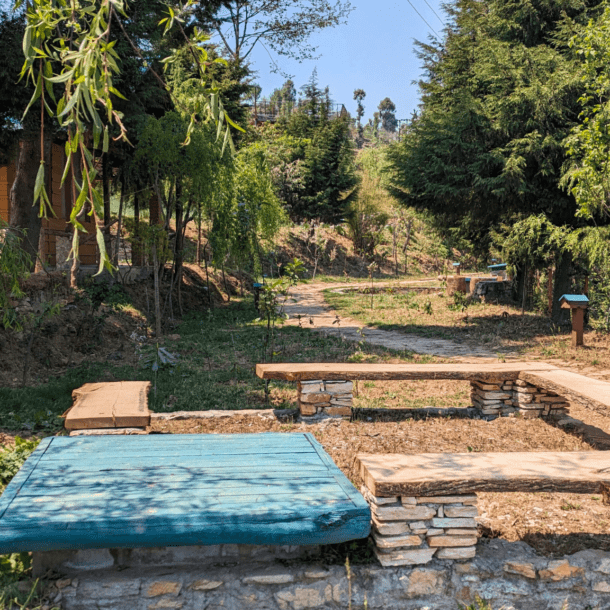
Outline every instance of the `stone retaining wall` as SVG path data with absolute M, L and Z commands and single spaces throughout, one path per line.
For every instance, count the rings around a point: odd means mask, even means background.
M 501 382 L 491 382 L 471 381 L 471 398 L 473 406 L 477 408 L 485 419 L 494 419 L 499 416 L 508 417 L 519 416 L 525 418 L 557 418 L 566 416 L 569 406 L 566 399 L 552 392 L 537 387 L 521 380 L 509 380 Z
M 477 538 L 477 498 L 476 494 L 435 497 L 374 497 L 369 489 L 364 486 L 360 489 L 371 508 L 376 556 L 383 567 L 425 564 L 429 562 L 435 557 L 439 559 L 469 559 L 475 557 Z
M 119 570 L 115 567 L 91 571 L 64 569 L 47 590 L 53 605 L 60 604 L 64 610 L 90 610 L 97 607 L 118 610 L 286 610 L 364 608 L 384 610 L 452 610 L 473 604 L 478 597 L 489 601 L 493 610 L 608 610 L 610 606 L 610 553 L 588 550 L 558 559 L 541 558 L 525 543 L 493 539 L 480 543 L 481 548 L 475 559 L 460 563 L 436 558 L 424 567 L 383 568 L 377 565 L 352 566 L 349 573 L 344 565 L 326 565 L 320 562 L 293 562 L 282 565 L 224 561 L 212 566 L 201 566 L 196 563 L 168 566 L 125 565 Z

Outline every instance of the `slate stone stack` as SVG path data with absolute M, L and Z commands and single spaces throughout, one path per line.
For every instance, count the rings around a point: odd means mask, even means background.
M 476 553 L 476 544 L 478 536 L 476 518 L 478 514 L 476 494 L 426 497 L 375 497 L 366 486 L 362 486 L 361 491 L 371 508 L 373 525 L 373 538 L 375 542 L 375 552 L 382 566 L 386 567 L 425 564 L 434 558 L 460 560 L 473 558 Z
M 501 382 L 493 382 L 471 381 L 471 398 L 473 406 L 479 410 L 483 418 L 490 420 L 500 416 L 507 417 L 521 417 L 529 419 L 538 418 L 557 418 L 565 416 L 569 407 L 567 400 L 553 392 L 542 389 L 521 380 L 508 380 Z
M 336 417 L 347 418 L 351 417 L 353 394 L 353 381 L 331 381 L 315 380 L 313 381 L 301 381 L 298 385 L 298 398 L 300 414 L 306 420 L 318 419 L 326 417 Z

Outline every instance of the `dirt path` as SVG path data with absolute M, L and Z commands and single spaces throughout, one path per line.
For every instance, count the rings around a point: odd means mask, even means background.
M 344 283 L 337 284 L 315 283 L 296 287 L 289 294 L 295 301 L 287 304 L 285 310 L 290 317 L 286 324 L 298 325 L 330 335 L 338 336 L 351 341 L 365 341 L 370 344 L 400 351 L 405 350 L 447 358 L 464 359 L 483 359 L 497 361 L 497 354 L 483 348 L 475 348 L 444 339 L 432 339 L 404 333 L 365 327 L 361 323 L 349 318 L 339 318 L 336 312 L 327 305 L 324 299 L 323 290 L 349 287 Z M 384 283 L 378 282 L 375 287 L 384 287 Z M 422 280 L 416 283 L 431 282 L 429 280 Z M 404 285 L 411 285 L 416 282 L 411 281 Z M 386 285 L 397 286 L 395 282 Z

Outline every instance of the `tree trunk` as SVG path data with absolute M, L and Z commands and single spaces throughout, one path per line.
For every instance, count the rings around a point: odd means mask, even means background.
M 25 231 L 25 237 L 21 234 L 23 250 L 31 256 L 31 269 L 34 270 L 38 249 L 41 226 L 41 219 L 39 215 L 39 206 L 34 205 L 34 194 L 36 177 L 40 167 L 41 149 L 39 133 L 33 132 L 21 141 L 16 168 L 15 179 L 10 192 L 10 226 Z M 51 137 L 44 137 L 45 178 L 49 180 L 51 171 Z
M 124 204 L 125 194 L 125 186 L 122 182 L 121 187 L 120 202 L 118 216 L 118 221 L 115 248 L 113 258 L 113 263 L 117 268 L 119 264 L 120 244 L 121 240 L 122 222 Z
M 570 292 L 571 286 L 570 270 L 572 262 L 572 256 L 568 253 L 563 253 L 558 256 L 555 271 L 552 310 L 551 318 L 554 323 L 562 325 L 570 323 L 570 310 L 561 308 L 559 300 L 562 295 Z
M 103 231 L 104 235 L 104 240 L 106 251 L 109 257 L 112 257 L 110 225 L 111 223 L 111 211 L 110 188 L 110 184 L 111 170 L 107 153 L 104 153 L 102 159 L 102 174 L 103 196 L 104 218 L 104 227 Z
M 137 266 L 143 266 L 143 256 L 141 239 L 140 234 L 140 194 L 136 191 L 134 194 L 134 233 L 132 241 L 132 251 L 131 255 L 132 261 L 132 265 Z

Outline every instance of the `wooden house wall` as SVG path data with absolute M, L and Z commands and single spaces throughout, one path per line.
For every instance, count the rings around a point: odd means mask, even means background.
M 54 215 L 42 220 L 41 229 L 41 257 L 44 262 L 54 267 L 58 262 L 56 257 L 58 239 L 72 238 L 72 228 L 68 221 L 72 207 L 72 186 L 69 174 L 62 188 L 61 181 L 65 164 L 65 153 L 63 145 L 53 144 L 51 154 L 51 171 L 47 178 L 47 186 Z M 15 176 L 15 165 L 0 166 L 0 216 L 5 222 L 9 222 L 10 202 L 10 192 Z M 82 265 L 96 265 L 98 260 L 98 252 L 96 243 L 94 239 L 85 244 L 81 243 L 78 251 Z M 95 224 L 88 215 L 82 224 L 89 234 L 93 235 L 95 231 Z
M 4 222 L 8 223 L 10 219 L 9 217 L 10 209 L 10 191 L 14 180 L 15 172 L 14 165 L 12 164 L 8 166 L 0 166 L 0 217 Z

